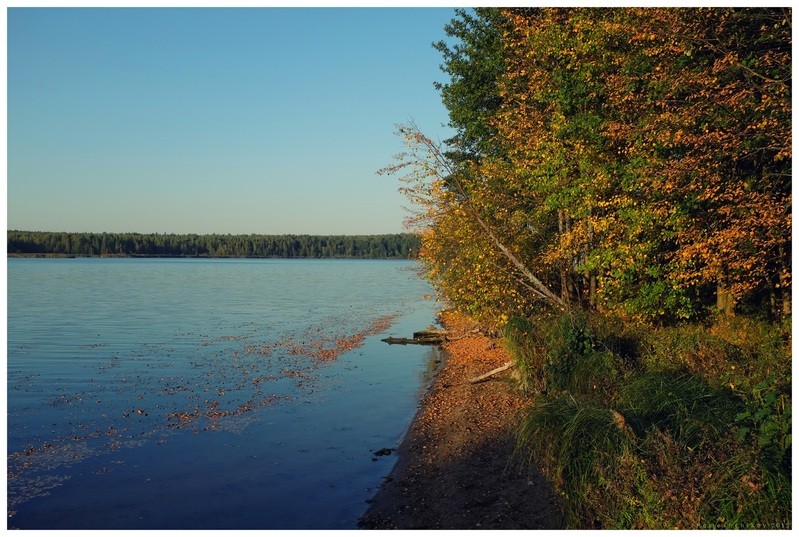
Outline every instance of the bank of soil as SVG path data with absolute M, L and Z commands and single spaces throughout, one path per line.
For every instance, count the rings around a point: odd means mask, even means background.
M 467 318 L 445 311 L 440 318 L 451 339 L 443 345 L 446 358 L 398 450 L 398 462 L 373 499 L 358 526 L 369 529 L 541 529 L 562 527 L 555 496 L 546 480 L 538 474 L 533 475 L 513 457 L 515 434 L 524 409 L 531 402 L 514 387 L 511 369 L 473 385 L 470 380 L 503 364 L 510 359 L 498 339 L 474 332 L 476 325 Z

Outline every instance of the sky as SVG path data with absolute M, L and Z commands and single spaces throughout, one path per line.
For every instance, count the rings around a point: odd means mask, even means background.
M 448 115 L 433 82 L 446 82 L 441 55 L 430 44 L 446 37 L 443 26 L 455 16 L 452 8 L 136 8 L 132 9 L 74 8 L 62 9 L 12 8 L 7 11 L 7 229 L 80 232 L 322 234 L 402 233 L 408 202 L 398 191 L 399 179 L 375 174 L 404 149 L 395 124 L 414 121 L 431 139 L 449 138 Z

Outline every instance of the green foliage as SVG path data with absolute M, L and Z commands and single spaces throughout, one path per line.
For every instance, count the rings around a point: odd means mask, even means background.
M 706 499 L 700 507 L 700 516 L 708 521 L 704 527 L 735 529 L 790 529 L 791 523 L 787 515 L 791 510 L 791 481 L 790 474 L 771 470 L 761 465 L 756 451 L 743 449 L 730 458 L 722 462 L 716 467 L 717 473 L 708 485 Z
M 531 407 L 519 431 L 517 450 L 528 455 L 536 463 L 543 462 L 545 473 L 553 479 L 563 497 L 568 520 L 571 527 L 608 527 L 613 526 L 604 513 L 613 511 L 608 504 L 618 504 L 631 486 L 636 473 L 637 461 L 634 455 L 635 440 L 619 414 L 605 407 L 579 401 L 570 395 L 558 394 L 540 399 Z
M 791 281 L 790 11 L 770 8 L 743 9 L 541 8 L 507 9 L 479 8 L 473 11 L 461 10 L 445 30 L 450 40 L 437 43 L 449 82 L 437 84 L 456 133 L 446 149 L 434 150 L 450 162 L 423 170 L 435 176 L 439 189 L 428 191 L 434 201 L 427 212 L 436 246 L 428 249 L 428 261 L 466 273 L 442 282 L 442 293 L 476 314 L 497 318 L 497 293 L 490 289 L 500 276 L 474 281 L 465 297 L 463 284 L 479 258 L 467 255 L 456 265 L 457 250 L 467 242 L 515 256 L 525 267 L 486 252 L 498 271 L 530 273 L 537 279 L 525 290 L 532 278 L 513 287 L 519 297 L 509 314 L 528 314 L 544 303 L 560 311 L 572 308 L 621 312 L 631 319 L 671 325 L 702 318 L 719 303 L 726 312 L 762 311 L 777 319 L 789 314 Z M 419 190 L 407 189 L 414 200 Z
M 696 376 L 685 373 L 655 372 L 644 372 L 626 382 L 618 396 L 617 404 L 627 416 L 631 416 L 631 425 L 639 432 L 655 427 L 663 431 L 667 431 L 677 440 L 691 447 L 695 447 L 705 440 L 717 440 L 729 430 L 731 415 L 735 415 L 742 407 L 740 400 L 736 400 L 730 391 L 711 387 Z
M 438 85 L 457 133 L 448 152 L 422 143 L 420 150 L 437 158 L 434 168 L 421 158 L 422 180 L 408 192 L 425 194 L 428 224 L 421 249 L 429 272 L 447 300 L 478 318 L 505 323 L 505 344 L 520 371 L 522 388 L 538 395 L 520 434 L 519 451 L 542 464 L 562 494 L 573 527 L 642 528 L 784 527 L 790 523 L 791 430 L 791 22 L 789 9 L 526 8 L 522 9 L 461 11 L 446 31 L 456 44 L 438 44 L 452 83 Z
M 457 17 L 445 27 L 446 34 L 459 42 L 453 46 L 442 40 L 432 44 L 442 55 L 445 63 L 440 68 L 450 78 L 448 83 L 435 83 L 435 88 L 440 91 L 443 103 L 449 111 L 450 123 L 458 132 L 448 143 L 458 149 L 450 155 L 457 160 L 497 153 L 496 142 L 496 128 L 489 122 L 502 103 L 499 94 L 498 81 L 504 71 L 501 40 L 504 17 L 498 8 L 476 8 L 472 12 L 461 9 L 456 10 Z
M 791 416 L 789 343 L 782 336 L 782 327 L 751 319 L 722 319 L 708 326 L 657 327 L 631 326 L 612 316 L 578 314 L 544 317 L 533 322 L 512 318 L 505 331 L 508 347 L 516 358 L 536 355 L 523 345 L 548 354 L 543 363 L 527 359 L 523 372 L 541 387 L 519 431 L 518 454 L 542 468 L 561 494 L 571 528 L 784 528 L 790 525 L 791 497 Z M 788 377 L 770 373 L 756 383 L 751 382 L 753 372 L 768 371 L 749 362 L 768 362 L 771 368 L 787 361 Z
M 791 323 L 789 318 L 781 323 L 771 322 L 753 317 L 739 316 L 730 317 L 722 316 L 712 323 L 709 330 L 713 336 L 724 342 L 731 363 L 725 371 L 719 375 L 719 381 L 729 384 L 745 396 L 757 390 L 756 386 L 764 383 L 777 389 L 782 393 L 790 393 L 792 375 L 791 362 Z
M 792 424 L 792 407 L 789 395 L 781 392 L 776 383 L 776 379 L 772 376 L 757 384 L 747 396 L 747 408 L 734 416 L 738 426 L 737 435 L 739 440 L 751 438 L 763 451 L 771 468 L 782 468 L 790 471 L 791 464 Z
M 597 350 L 595 341 L 590 332 L 586 321 L 587 315 L 580 313 L 558 316 L 545 327 L 545 346 L 547 354 L 547 389 L 583 393 L 596 386 L 597 378 L 602 375 L 607 364 L 604 353 Z
M 7 253 L 12 254 L 54 254 L 84 256 L 105 256 L 112 255 L 135 256 L 200 257 L 265 257 L 288 258 L 405 258 L 418 256 L 420 241 L 418 236 L 411 234 L 349 236 L 273 235 L 199 235 L 116 233 L 69 233 L 35 232 L 9 230 L 7 234 Z
M 790 323 L 780 324 L 743 316 L 728 317 L 722 316 L 705 324 L 691 324 L 653 328 L 641 335 L 641 359 L 647 369 L 654 371 L 674 371 L 683 369 L 702 378 L 711 385 L 729 387 L 743 397 L 759 383 L 770 377 L 783 392 L 789 389 L 791 381 Z
M 538 350 L 532 340 L 535 330 L 529 319 L 517 316 L 509 319 L 503 330 L 503 343 L 506 349 L 513 359 L 515 367 L 519 374 L 519 385 L 522 390 L 529 393 L 540 391 L 544 386 L 543 374 L 546 355 Z
M 510 345 L 513 355 L 526 364 L 520 371 L 528 371 L 536 380 L 532 383 L 543 391 L 564 391 L 596 399 L 605 399 L 613 396 L 635 366 L 637 358 L 637 340 L 631 336 L 638 329 L 633 325 L 623 323 L 619 318 L 577 311 L 566 315 L 536 317 L 535 329 L 523 331 L 510 327 L 506 328 L 506 341 L 509 335 L 513 341 Z

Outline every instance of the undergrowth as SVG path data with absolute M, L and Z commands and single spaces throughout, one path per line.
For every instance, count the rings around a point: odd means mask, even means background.
M 744 317 L 721 318 L 705 324 L 660 328 L 625 323 L 621 319 L 585 313 L 530 319 L 512 318 L 504 330 L 504 341 L 520 372 L 522 388 L 536 396 L 518 435 L 517 453 L 532 464 L 538 464 L 559 491 L 570 528 L 751 528 L 790 528 L 791 506 L 791 377 L 790 324 L 779 325 Z

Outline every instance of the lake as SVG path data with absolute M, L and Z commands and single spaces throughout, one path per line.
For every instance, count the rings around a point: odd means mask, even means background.
M 396 448 L 441 357 L 435 347 L 387 345 L 379 340 L 390 335 L 405 337 L 434 323 L 437 306 L 413 261 L 210 259 L 77 259 L 7 259 L 8 528 L 30 529 L 354 529 L 371 496 L 394 465 Z

